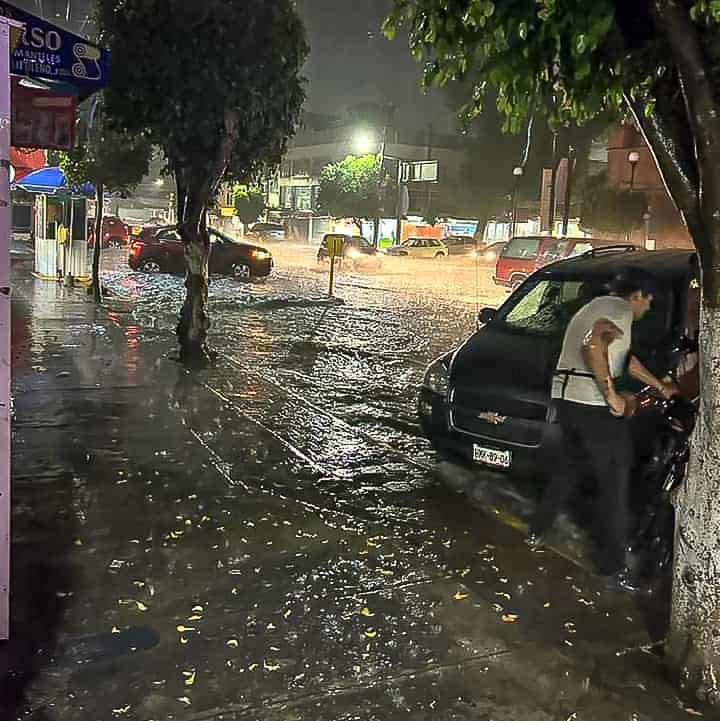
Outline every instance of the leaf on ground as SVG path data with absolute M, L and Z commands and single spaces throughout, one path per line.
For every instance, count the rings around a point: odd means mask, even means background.
M 179 640 L 179 643 L 182 645 L 187 645 L 188 641 L 189 640 L 182 636 L 181 636 Z
M 265 670 L 273 672 L 278 670 L 281 668 L 280 664 L 274 664 L 268 663 L 265 659 L 264 664 L 264 666 Z
M 191 705 L 191 699 L 186 696 L 182 696 L 184 697 L 179 697 L 177 700 L 181 703 L 185 704 L 186 705 Z
M 126 705 L 126 706 L 114 709 L 112 709 L 112 713 L 117 716 L 124 715 L 128 713 L 131 708 L 131 705 Z
M 236 639 L 232 638 L 227 641 L 226 645 L 229 647 L 234 648 L 238 648 L 239 646 L 239 641 Z
M 202 616 L 198 615 L 193 615 L 188 618 L 188 620 L 192 622 L 202 620 L 203 618 Z
M 193 627 L 186 627 L 183 625 L 178 625 L 176 628 L 177 632 L 182 634 L 183 633 L 194 631 L 197 630 Z
M 456 592 L 453 598 L 457 601 L 460 601 L 465 599 L 468 598 L 469 594 L 460 591 Z
M 285 619 L 288 619 L 291 615 L 293 610 L 289 609 L 287 610 L 286 610 L 284 614 L 283 613 Z
M 258 664 L 256 663 L 254 663 L 249 665 L 248 670 L 252 672 L 258 668 Z
M 199 605 L 195 605 L 197 606 L 193 606 L 192 611 L 195 614 L 200 614 L 204 612 L 203 606 Z
M 365 635 L 369 638 L 373 639 L 377 637 L 377 631 L 372 629 L 370 629 L 365 632 Z
M 139 611 L 144 612 L 149 611 L 148 606 L 141 601 L 136 601 L 136 606 Z
M 363 607 L 360 613 L 361 613 L 362 616 L 369 618 L 374 617 L 375 614 L 367 607 Z
M 518 620 L 519 616 L 515 614 L 505 614 L 501 617 L 503 622 L 509 624 L 514 623 Z
M 196 677 L 196 670 L 190 671 L 183 671 L 183 676 L 185 676 L 185 681 L 184 679 L 185 686 L 191 686 L 195 683 Z

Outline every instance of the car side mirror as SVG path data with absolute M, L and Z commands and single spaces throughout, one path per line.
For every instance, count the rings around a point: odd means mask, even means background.
M 481 310 L 478 314 L 477 321 L 478 328 L 483 326 L 487 324 L 493 320 L 497 314 L 497 310 L 495 308 L 487 307 Z

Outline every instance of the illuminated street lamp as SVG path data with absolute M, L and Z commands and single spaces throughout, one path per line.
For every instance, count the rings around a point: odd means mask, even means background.
M 363 130 L 356 133 L 353 139 L 353 148 L 358 155 L 366 155 L 372 153 L 376 145 L 376 139 L 370 131 Z
M 636 170 L 637 165 L 640 159 L 640 154 L 636 151 L 631 151 L 628 155 L 628 162 L 630 163 L 631 167 L 630 192 L 634 191 L 634 186 Z

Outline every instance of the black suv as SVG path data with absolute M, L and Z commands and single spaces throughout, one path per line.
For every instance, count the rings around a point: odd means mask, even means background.
M 696 256 L 686 251 L 644 251 L 627 247 L 596 250 L 543 268 L 523 283 L 498 310 L 484 309 L 478 317 L 478 330 L 457 349 L 434 361 L 427 370 L 419 397 L 419 417 L 424 432 L 436 448 L 472 465 L 541 478 L 543 451 L 558 440 L 550 394 L 551 380 L 568 320 L 587 302 L 606 291 L 608 281 L 622 269 L 636 265 L 654 276 L 662 291 L 654 301 L 651 312 L 633 326 L 633 351 L 658 378 L 676 370 L 689 353 L 696 353 L 700 294 Z M 628 382 L 628 390 L 638 390 Z

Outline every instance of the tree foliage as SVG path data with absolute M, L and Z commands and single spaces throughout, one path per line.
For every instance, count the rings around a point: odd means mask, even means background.
M 602 173 L 588 178 L 584 184 L 582 196 L 581 226 L 588 231 L 597 231 L 601 233 L 620 234 L 629 233 L 642 222 L 643 215 L 647 209 L 647 199 L 643 193 L 615 189 L 608 185 L 606 173 Z
M 321 210 L 335 217 L 345 217 L 357 219 L 371 219 L 379 216 L 384 212 L 393 212 L 395 204 L 393 194 L 387 192 L 388 178 L 376 155 L 350 156 L 341 161 L 327 165 L 321 170 L 318 205 Z
M 235 187 L 233 194 L 234 207 L 241 222 L 246 225 L 256 222 L 266 207 L 264 194 L 261 189 L 244 185 L 240 185 Z
M 88 130 L 85 140 L 70 152 L 59 153 L 56 158 L 67 179 L 68 185 L 72 187 L 79 187 L 86 184 L 103 185 L 110 193 L 127 194 L 136 188 L 148 171 L 152 150 L 151 144 L 142 135 L 130 134 L 107 127 L 104 118 L 102 103 L 95 112 L 95 124 Z

